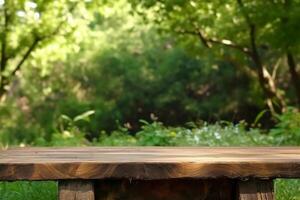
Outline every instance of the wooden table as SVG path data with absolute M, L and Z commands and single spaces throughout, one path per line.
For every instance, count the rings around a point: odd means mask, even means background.
M 0 151 L 0 181 L 33 180 L 59 180 L 59 199 L 64 200 L 130 200 L 168 200 L 191 200 L 195 199 L 216 200 L 238 199 L 245 200 L 267 200 L 274 199 L 273 184 L 273 178 L 300 178 L 300 148 L 224 148 L 150 147 L 124 147 L 120 148 L 106 147 L 84 147 L 80 148 L 16 148 Z

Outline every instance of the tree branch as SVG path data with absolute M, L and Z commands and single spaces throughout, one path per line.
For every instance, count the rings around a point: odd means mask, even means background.
M 217 44 L 232 48 L 240 51 L 243 53 L 249 55 L 247 56 L 251 56 L 252 53 L 251 52 L 247 47 L 244 47 L 240 45 L 236 44 L 233 42 L 229 40 L 224 39 L 218 40 L 220 39 L 210 38 L 206 38 L 202 32 L 198 29 L 197 31 L 181 31 L 178 33 L 184 34 L 188 34 L 196 36 L 198 36 L 200 40 L 205 47 L 210 48 L 212 47 L 212 44 Z
M 37 44 L 43 40 L 44 40 L 58 34 L 58 33 L 65 22 L 63 19 L 54 30 L 49 34 L 45 36 L 40 37 L 38 36 L 35 37 L 33 42 L 26 52 L 25 53 L 20 61 L 17 65 L 15 69 L 12 71 L 10 75 L 11 77 L 15 75 L 17 71 L 19 71 L 24 62 L 25 62 L 31 53 L 37 45 Z M 78 3 L 79 2 L 77 2 L 73 4 L 69 10 L 69 12 L 73 12 L 73 11 Z
M 5 88 L 7 81 L 7 77 L 4 76 L 3 73 L 7 65 L 7 62 L 9 58 L 6 54 L 6 52 L 7 46 L 6 48 L 7 42 L 7 35 L 9 23 L 9 18 L 7 2 L 5 1 L 4 0 L 3 11 L 4 19 L 3 34 L 2 32 L 1 52 L 0 71 L 0 103 L 5 93 Z
M 52 32 L 42 38 L 45 39 L 52 37 L 53 35 L 57 35 L 59 32 L 62 26 L 65 24 L 66 20 L 62 20 Z M 68 11 L 68 13 L 72 13 L 75 9 L 78 4 L 78 2 L 75 2 L 75 4 L 74 2 Z
M 274 80 L 264 65 L 263 65 L 261 57 L 258 51 L 258 48 L 256 42 L 256 27 L 255 23 L 253 23 L 250 17 L 246 11 L 245 12 L 245 7 L 243 3 L 243 0 L 237 0 L 237 3 L 240 8 L 242 13 L 249 28 L 249 33 L 251 50 L 252 52 L 251 57 L 257 69 L 257 72 L 260 84 L 266 96 L 266 100 L 269 107 L 272 113 L 275 114 L 275 109 L 273 101 L 275 100 L 280 114 L 285 108 L 285 102 L 283 98 L 280 93 L 279 94 Z
M 0 72 L 0 76 L 2 75 L 1 73 L 5 70 L 7 61 L 8 59 L 6 55 L 6 49 L 7 39 L 7 35 L 9 20 L 8 10 L 7 6 L 7 2 L 5 0 L 4 3 L 3 7 L 4 17 L 4 25 L 2 37 L 1 48 L 1 55 Z
M 298 106 L 300 106 L 300 78 L 299 74 L 297 70 L 297 65 L 294 57 L 291 51 L 288 50 L 287 53 L 287 59 L 289 70 L 296 94 L 298 103 Z
M 274 68 L 272 74 L 271 78 L 272 77 L 275 81 L 277 73 L 277 72 L 281 62 L 282 58 L 279 58 L 275 64 L 273 68 Z
M 211 44 L 210 46 L 208 39 L 206 38 L 205 37 L 200 30 L 198 30 L 194 33 L 196 33 L 196 36 L 198 36 L 203 45 L 208 48 L 211 48 Z
M 8 77 L 7 76 L 3 77 L 1 72 L 5 69 L 7 59 L 8 59 L 15 56 L 10 55 L 6 55 L 6 39 L 2 41 L 1 57 L 0 76 L 1 80 L 0 85 L 0 100 L 5 95 L 6 91 L 5 87 L 10 84 L 10 81 L 13 76 L 21 69 L 21 67 L 28 58 L 33 51 L 40 42 L 46 39 L 56 35 L 58 34 L 61 28 L 66 21 L 67 20 L 62 20 L 54 30 L 50 33 L 44 36 L 38 36 L 33 33 L 34 37 L 33 43 L 29 46 L 27 50 Z M 8 18 L 7 9 L 5 12 L 5 27 L 7 27 L 8 23 Z M 73 11 L 78 3 L 79 2 L 76 2 L 70 7 L 69 12 L 73 12 Z M 6 38 L 6 35 L 5 36 L 4 38 Z
M 253 24 L 249 16 L 245 11 L 245 9 L 244 11 L 245 7 L 242 1 L 243 0 L 237 0 L 238 5 L 239 5 L 244 16 L 246 21 L 249 26 L 253 25 Z
M 31 45 L 27 50 L 19 62 L 16 66 L 16 68 L 11 72 L 10 77 L 14 76 L 15 75 L 17 71 L 19 71 L 24 62 L 25 62 L 31 53 L 37 45 L 41 40 L 40 38 L 36 37 Z
M 249 28 L 250 38 L 250 43 L 253 53 L 253 55 L 259 53 L 257 52 L 256 37 L 256 27 L 255 25 L 251 20 L 249 16 L 245 11 L 244 9 L 245 9 L 244 5 L 242 1 L 243 0 L 237 0 L 237 2 L 240 7 L 242 13 Z

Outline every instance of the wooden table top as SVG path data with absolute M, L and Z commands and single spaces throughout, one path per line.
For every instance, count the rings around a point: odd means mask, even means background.
M 69 179 L 95 179 L 116 178 L 139 179 L 154 179 L 189 178 L 249 178 L 253 177 L 262 178 L 275 178 L 279 177 L 290 178 L 300 178 L 300 148 L 294 147 L 286 147 L 282 148 L 274 147 L 253 147 L 249 148 L 231 147 L 218 148 L 198 147 L 117 147 L 85 147 L 63 148 L 14 148 L 0 151 L 0 180 L 46 180 Z

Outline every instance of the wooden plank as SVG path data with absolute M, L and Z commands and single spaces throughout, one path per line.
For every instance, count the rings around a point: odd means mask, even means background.
M 58 186 L 58 199 L 61 200 L 95 200 L 94 187 L 94 186 L 93 182 L 87 181 L 74 181 L 70 180 L 68 181 L 59 181 Z
M 235 189 L 234 180 L 225 179 L 211 180 L 203 180 L 189 179 L 177 180 L 179 179 L 171 180 L 131 180 L 122 180 L 105 180 L 97 181 L 95 185 L 96 200 L 120 200 L 118 199 L 127 200 L 196 200 L 230 200 L 234 199 L 235 195 Z
M 190 178 L 247 178 L 251 177 L 256 178 L 274 178 L 278 177 L 287 178 L 300 178 L 300 148 L 295 147 L 275 148 L 269 147 L 261 148 L 195 148 L 155 147 L 127 147 L 122 148 L 100 147 L 84 147 L 82 148 L 17 148 L 0 151 L 0 180 L 45 180 L 68 179 L 101 179 L 110 178 L 147 179 L 158 180 L 156 179 Z
M 237 195 L 239 200 L 271 200 L 275 199 L 274 196 L 274 185 L 272 180 L 251 180 L 247 181 L 239 181 L 237 185 Z

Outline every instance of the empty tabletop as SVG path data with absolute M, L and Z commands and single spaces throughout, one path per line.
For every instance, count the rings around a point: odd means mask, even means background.
M 261 178 L 275 178 L 279 177 L 290 178 L 300 178 L 300 148 L 294 147 L 253 147 L 249 148 L 231 147 L 218 148 L 198 147 L 93 147 L 88 147 L 54 148 L 56 147 L 42 148 L 37 147 L 35 148 L 13 148 L 0 151 L 0 180 L 47 180 L 70 179 L 98 179 L 117 178 L 153 180 L 158 179 L 187 178 L 248 178 L 252 177 Z

